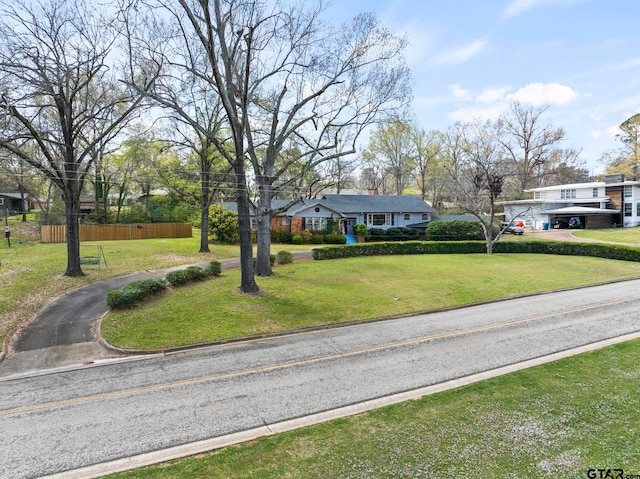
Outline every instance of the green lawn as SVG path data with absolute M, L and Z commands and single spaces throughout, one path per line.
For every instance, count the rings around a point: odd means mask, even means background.
M 224 272 L 222 276 L 199 283 L 176 288 L 131 310 L 109 313 L 102 321 L 102 334 L 110 344 L 127 348 L 150 349 L 200 343 L 350 321 L 433 310 L 519 295 L 621 279 L 640 277 L 640 264 L 594 258 L 544 255 L 500 254 L 440 255 L 369 257 L 327 261 L 304 261 L 276 267 L 274 277 L 256 278 L 264 294 L 252 297 L 242 296 L 235 290 L 240 281 L 238 271 Z
M 17 221 L 9 221 L 12 234 L 10 248 L 4 238 L 0 243 L 0 349 L 6 335 L 18 325 L 32 317 L 36 312 L 54 298 L 71 289 L 99 280 L 134 272 L 239 256 L 239 247 L 232 245 L 211 245 L 211 254 L 199 254 L 199 231 L 194 229 L 194 236 L 190 238 L 129 241 L 107 241 L 99 243 L 82 243 L 82 247 L 98 244 L 102 244 L 108 266 L 83 266 L 86 276 L 79 278 L 70 278 L 63 276 L 66 266 L 66 244 L 42 244 L 38 242 L 38 226 L 33 223 L 23 224 Z M 300 246 L 286 245 L 288 250 L 310 250 L 310 245 Z M 281 245 L 273 245 L 274 251 L 279 250 Z M 90 248 L 91 253 L 95 253 L 95 248 Z
M 586 238 L 609 242 L 635 244 L 640 244 L 640 227 L 634 227 L 630 228 L 619 228 L 597 229 L 577 230 L 573 231 L 573 235 L 580 238 Z
M 623 469 L 626 477 L 640 473 L 640 406 L 638 358 L 640 354 L 640 340 L 611 347 L 400 404 L 208 453 L 109 477 L 128 479 L 177 479 L 186 478 L 229 479 L 296 479 L 495 478 L 560 478 L 613 477 L 617 476 L 587 476 L 588 470 L 599 468 Z

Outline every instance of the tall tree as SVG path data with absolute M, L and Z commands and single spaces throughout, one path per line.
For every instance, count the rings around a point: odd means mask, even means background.
M 370 137 L 369 146 L 365 156 L 369 162 L 375 162 L 383 164 L 385 170 L 391 177 L 394 183 L 395 194 L 400 195 L 409 184 L 412 173 L 415 167 L 416 150 L 417 146 L 414 135 L 415 130 L 410 123 L 395 119 L 384 124 L 379 124 Z
M 505 175 L 505 166 L 500 147 L 493 133 L 493 125 L 489 122 L 482 123 L 476 122 L 467 124 L 456 124 L 447 133 L 447 150 L 450 155 L 449 160 L 449 171 L 451 178 L 452 192 L 456 204 L 464 211 L 476 217 L 482 226 L 485 238 L 487 254 L 492 254 L 494 244 L 499 238 L 502 231 L 495 231 L 493 227 L 496 216 L 496 203 L 502 191 Z
M 623 144 L 618 151 L 609 152 L 606 158 L 604 159 L 608 173 L 623 173 L 630 179 L 638 180 L 640 177 L 640 114 L 636 114 L 623 122 L 619 127 L 621 133 L 617 135 L 617 139 Z
M 118 82 L 118 68 L 113 59 L 119 37 L 113 21 L 113 12 L 103 13 L 96 4 L 73 0 L 47 0 L 28 2 L 21 0 L 1 0 L 0 5 L 0 113 L 0 147 L 38 169 L 58 187 L 64 200 L 67 231 L 67 276 L 82 276 L 79 247 L 79 215 L 80 195 L 100 146 L 108 143 L 120 132 L 139 105 L 142 97 L 131 93 Z M 32 148 L 38 148 L 40 155 L 30 155 Z
M 513 196 L 521 195 L 525 190 L 546 184 L 546 177 L 551 175 L 555 161 L 563 156 L 559 144 L 567 137 L 563 128 L 555 128 L 549 121 L 544 120 L 543 115 L 548 110 L 549 106 L 525 108 L 518 102 L 511 102 L 510 111 L 496 122 L 495 131 L 496 138 L 504 153 L 509 165 L 509 172 L 505 188 L 509 188 Z
M 258 198 L 256 207 L 258 250 L 256 269 L 258 275 L 272 275 L 270 261 L 271 219 L 277 212 L 272 206 L 273 196 L 282 188 L 290 188 L 292 183 L 280 181 L 292 168 L 299 169 L 302 175 L 320 165 L 355 153 L 357 140 L 364 129 L 394 112 L 410 99 L 409 75 L 402 56 L 406 42 L 380 26 L 372 15 L 358 15 L 352 22 L 337 29 L 326 25 L 321 20 L 322 6 L 297 5 L 289 6 L 283 4 L 262 13 L 253 24 L 246 27 L 246 46 L 251 63 L 245 63 L 248 93 L 252 101 L 246 103 L 248 122 L 245 129 L 249 156 L 258 190 Z M 295 142 L 299 155 L 282 155 L 283 150 L 291 141 Z
M 438 167 L 442 161 L 443 151 L 443 134 L 435 129 L 427 133 L 422 128 L 416 127 L 412 127 L 412 140 L 414 144 L 414 168 L 412 174 L 415 183 L 420 193 L 421 198 L 426 201 L 429 195 L 434 207 L 437 205 L 439 187 L 443 182 L 439 181 L 442 177 L 442 169 Z

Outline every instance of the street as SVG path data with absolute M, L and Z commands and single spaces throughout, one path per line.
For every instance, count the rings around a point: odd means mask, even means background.
M 4 435 L 0 447 L 0 477 L 13 479 L 43 476 L 210 439 L 416 389 L 604 340 L 640 331 L 640 279 L 587 288 L 539 295 L 417 316 L 219 346 L 135 360 L 109 362 L 93 367 L 24 378 L 0 380 L 0 429 Z

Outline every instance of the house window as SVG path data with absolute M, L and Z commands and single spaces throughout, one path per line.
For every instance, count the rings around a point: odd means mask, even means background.
M 633 212 L 632 205 L 632 203 L 624 203 L 624 216 L 627 217 L 631 217 Z
M 288 226 L 291 225 L 291 218 L 289 217 L 282 217 L 282 223 L 280 223 L 284 226 Z
M 632 187 L 630 186 L 624 186 L 624 197 L 627 198 L 631 198 L 633 195 Z
M 576 198 L 576 189 L 562 189 L 561 192 L 561 199 L 572 199 Z
M 422 213 L 421 218 L 424 222 L 425 221 L 429 220 L 429 214 L 427 213 Z
M 368 214 L 367 216 L 368 220 L 368 224 L 372 226 L 391 226 L 391 214 L 387 213 L 377 214 Z
M 0 197 L 0 206 L 4 205 L 4 198 L 2 197 Z
M 257 221 L 255 217 L 250 217 L 250 227 L 252 230 L 256 230 L 257 228 Z
M 409 213 L 404 213 L 403 215 L 403 219 L 406 223 L 406 221 L 411 221 L 411 214 Z
M 599 196 L 598 189 L 599 188 L 593 188 L 593 190 L 592 194 L 593 198 L 597 198 Z
M 540 192 L 534 192 L 534 198 L 535 200 L 539 200 L 542 199 L 542 193 Z
M 637 203 L 636 206 L 637 207 L 636 212 L 636 216 L 639 216 L 640 218 L 640 203 Z
M 327 226 L 327 218 L 319 217 L 306 217 L 305 220 L 305 229 L 315 231 L 322 231 L 326 230 Z

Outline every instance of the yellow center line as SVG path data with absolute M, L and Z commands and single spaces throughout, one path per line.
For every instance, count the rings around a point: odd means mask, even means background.
M 487 331 L 540 320 L 560 315 L 575 313 L 638 300 L 639 297 L 613 301 L 530 317 L 460 330 L 383 344 L 351 351 L 326 355 L 305 359 L 275 364 L 215 375 L 172 382 L 168 383 L 94 395 L 15 408 L 0 411 L 0 416 L 5 416 L 85 403 L 102 400 L 122 397 L 180 387 L 222 380 L 230 378 L 262 373 L 348 357 L 439 340 L 459 336 Z

